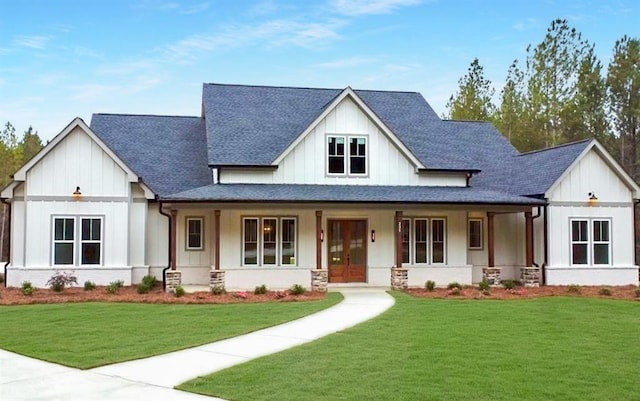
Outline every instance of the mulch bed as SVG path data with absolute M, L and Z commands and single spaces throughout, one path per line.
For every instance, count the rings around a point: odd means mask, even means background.
M 77 302 L 125 302 L 148 303 L 185 304 L 218 304 L 241 303 L 272 302 L 291 302 L 321 300 L 325 298 L 326 294 L 318 292 L 307 292 L 302 295 L 294 295 L 287 291 L 271 291 L 261 295 L 255 295 L 252 291 L 240 292 L 229 292 L 225 294 L 215 295 L 208 292 L 202 292 L 188 293 L 180 297 L 165 293 L 161 287 L 157 288 L 146 294 L 137 294 L 137 286 L 126 286 L 120 288 L 118 294 L 108 294 L 105 286 L 99 286 L 91 291 L 86 291 L 82 288 L 76 287 L 67 288 L 60 292 L 55 292 L 49 289 L 38 289 L 30 296 L 23 295 L 20 288 L 8 288 L 0 287 L 0 305 L 14 305 Z
M 638 287 L 631 285 L 626 286 L 553 286 L 531 287 L 517 287 L 510 290 L 499 287 L 492 287 L 487 295 L 485 294 L 476 287 L 466 287 L 459 291 L 454 291 L 444 288 L 435 288 L 432 292 L 422 288 L 411 288 L 404 291 L 416 297 L 433 298 L 470 299 L 520 299 L 555 296 L 567 296 L 590 297 L 632 300 L 640 301 L 640 298 L 636 292 Z M 611 295 L 603 295 L 601 292 L 603 288 L 607 288 L 611 290 Z

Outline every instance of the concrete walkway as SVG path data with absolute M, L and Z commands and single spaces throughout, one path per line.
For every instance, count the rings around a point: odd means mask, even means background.
M 343 289 L 344 301 L 333 307 L 297 320 L 237 337 L 185 350 L 139 360 L 110 365 L 86 371 L 64 367 L 0 350 L 0 400 L 7 401 L 31 400 L 38 401 L 69 400 L 186 400 L 214 400 L 218 399 L 173 390 L 173 387 L 185 381 L 309 342 L 356 325 L 382 313 L 393 305 L 394 299 L 383 290 L 371 289 Z

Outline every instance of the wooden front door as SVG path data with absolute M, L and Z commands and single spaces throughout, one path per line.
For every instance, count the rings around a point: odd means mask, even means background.
M 366 282 L 366 264 L 367 245 L 366 236 L 367 224 L 366 220 L 328 220 L 328 235 L 329 245 L 328 249 L 329 253 L 328 257 L 329 283 L 335 283 L 358 282 Z

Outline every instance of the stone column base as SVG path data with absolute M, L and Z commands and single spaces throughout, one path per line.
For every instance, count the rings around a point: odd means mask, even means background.
M 535 267 L 524 267 L 520 268 L 520 277 L 522 284 L 526 287 L 539 287 L 541 280 L 541 268 L 533 266 Z
M 391 288 L 395 290 L 400 290 L 408 288 L 408 269 L 404 268 L 391 268 Z
M 175 293 L 176 287 L 181 286 L 181 271 L 177 270 L 167 270 L 165 273 L 165 284 L 166 282 L 165 291 L 168 293 Z
M 224 290 L 225 288 L 225 271 L 223 270 L 219 270 L 211 269 L 209 275 L 209 285 L 210 289 L 217 289 Z
M 311 287 L 312 291 L 325 292 L 327 291 L 328 279 L 328 269 L 311 269 Z
M 501 268 L 495 267 L 487 267 L 482 269 L 483 275 L 483 279 L 491 285 L 499 285 L 501 282 Z

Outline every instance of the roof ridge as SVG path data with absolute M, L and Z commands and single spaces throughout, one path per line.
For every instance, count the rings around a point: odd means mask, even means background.
M 92 116 L 118 116 L 141 117 L 150 117 L 173 118 L 193 118 L 202 119 L 202 116 L 196 116 L 174 115 L 170 115 L 148 114 L 142 114 L 122 113 L 92 113 Z
M 444 122 L 459 123 L 478 123 L 489 124 L 493 125 L 493 123 L 489 121 L 479 120 L 468 120 L 460 119 L 456 120 L 450 119 L 442 119 L 440 120 Z
M 212 83 L 206 83 L 206 82 L 202 85 L 219 86 L 236 87 L 259 88 L 286 89 L 316 90 L 335 90 L 341 92 L 350 87 L 354 92 L 364 92 L 387 93 L 394 93 L 417 94 L 421 95 L 420 92 L 414 91 L 388 90 L 362 89 L 356 89 L 348 85 L 343 88 L 319 87 L 297 86 L 273 85 L 263 85 L 241 84 Z
M 561 148 L 576 145 L 581 143 L 593 141 L 595 139 L 593 138 L 587 138 L 580 140 L 566 143 L 546 148 L 534 150 L 532 151 L 521 153 L 516 156 L 523 156 L 538 153 Z

